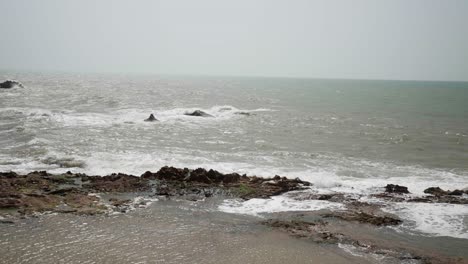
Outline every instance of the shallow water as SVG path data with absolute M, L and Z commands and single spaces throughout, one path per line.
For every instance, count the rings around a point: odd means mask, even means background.
M 200 203 L 161 201 L 148 208 L 109 217 L 79 217 L 71 215 L 49 215 L 34 219 L 23 220 L 14 225 L 0 225 L 0 263 L 287 263 L 373 263 L 363 259 L 357 258 L 333 246 L 319 245 L 289 237 L 288 235 L 268 230 L 257 223 L 259 219 L 220 213 L 212 210 L 212 204 Z
M 116 172 L 130 173 L 139 175 L 148 170 L 154 171 L 165 165 L 194 168 L 201 167 L 217 169 L 222 172 L 235 172 L 263 176 L 283 175 L 292 178 L 299 177 L 314 183 L 313 190 L 319 192 L 344 192 L 358 195 L 377 193 L 388 183 L 406 185 L 412 193 L 421 194 L 426 187 L 437 186 L 451 190 L 468 186 L 468 83 L 387 81 L 314 80 L 304 79 L 147 76 L 0 73 L 0 79 L 12 78 L 20 80 L 27 88 L 0 90 L 0 171 L 28 172 L 32 170 L 46 170 L 53 173 L 70 171 L 101 175 Z M 441 211 L 440 205 L 417 205 L 411 207 L 388 208 L 410 222 L 403 229 L 431 236 L 447 236 L 466 238 L 468 217 L 466 205 Z M 279 211 L 293 208 L 320 209 L 317 205 L 293 204 L 284 197 L 275 202 L 258 200 L 255 205 L 228 203 L 218 209 L 228 212 L 245 213 L 252 211 Z M 210 118 L 184 116 L 184 112 L 200 109 L 214 116 Z M 152 112 L 159 122 L 143 122 Z

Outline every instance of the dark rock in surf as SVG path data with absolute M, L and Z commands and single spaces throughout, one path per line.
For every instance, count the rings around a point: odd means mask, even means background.
M 155 118 L 153 114 L 149 114 L 151 115 L 146 119 L 143 121 L 148 122 L 152 122 L 157 121 L 159 120 Z
M 408 188 L 404 186 L 397 185 L 391 184 L 387 184 L 387 186 L 385 188 L 385 192 L 390 193 L 409 193 Z
M 398 218 L 387 215 L 376 215 L 358 211 L 349 211 L 347 212 L 334 212 L 329 214 L 325 214 L 324 217 L 329 218 L 336 218 L 347 221 L 356 221 L 361 223 L 365 223 L 378 226 L 385 226 L 398 225 L 402 223 L 402 220 L 398 219 Z
M 449 192 L 448 195 L 458 196 L 462 196 L 464 193 L 464 191 L 456 189 L 456 190 Z
M 184 114 L 190 116 L 205 117 L 213 117 L 213 116 L 203 111 L 199 110 L 196 110 L 192 112 L 187 112 Z
M 465 193 L 468 193 L 468 192 L 461 190 L 455 189 L 457 190 L 451 191 L 450 190 L 446 191 L 444 190 L 439 187 L 431 187 L 424 190 L 424 194 L 425 193 L 440 197 L 441 196 L 451 195 L 452 196 L 461 196 Z
M 233 114 L 240 115 L 249 116 L 252 114 L 248 112 L 236 112 Z
M 17 86 L 23 88 L 24 88 L 23 84 L 20 83 L 20 82 L 13 80 L 7 80 L 5 81 L 0 83 L 0 88 L 7 89 L 13 88 L 13 87 Z
M 436 196 L 443 196 L 448 194 L 448 192 L 443 190 L 439 187 L 431 187 L 426 189 L 425 188 L 424 193 L 429 194 Z

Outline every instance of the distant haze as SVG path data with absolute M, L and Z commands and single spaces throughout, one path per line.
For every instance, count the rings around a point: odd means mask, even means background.
M 167 74 L 266 76 L 291 77 L 377 79 L 468 80 L 468 1 L 464 0 L 293 0 L 237 0 L 233 1 L 211 0 L 184 1 L 178 0 L 159 1 L 155 0 L 126 1 L 108 0 L 53 1 L 45 0 L 0 0 L 1 19 L 0 26 L 0 70 L 145 73 Z

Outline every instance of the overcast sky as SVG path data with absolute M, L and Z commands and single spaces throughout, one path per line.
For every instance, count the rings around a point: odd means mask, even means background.
M 0 0 L 1 19 L 0 26 L 0 69 L 7 70 L 60 71 L 214 75 L 271 76 L 329 78 L 460 80 L 468 80 L 468 0 L 463 0 L 269 0 L 169 0 L 165 1 L 151 0 L 128 1 L 108 0 L 79 0 L 75 1 L 57 0 Z

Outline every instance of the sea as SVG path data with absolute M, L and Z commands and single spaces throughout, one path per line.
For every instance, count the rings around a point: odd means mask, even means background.
M 120 172 L 139 176 L 146 171 L 156 171 L 163 166 L 214 169 L 224 173 L 233 172 L 264 177 L 279 175 L 313 182 L 312 191 L 321 193 L 340 192 L 357 195 L 361 200 L 372 199 L 370 194 L 383 192 L 385 184 L 397 184 L 407 186 L 412 195 L 422 195 L 425 188 L 436 186 L 448 190 L 468 188 L 468 82 L 308 79 L 288 78 L 133 75 L 106 74 L 24 73 L 0 72 L 0 80 L 15 79 L 23 83 L 25 88 L 0 89 L 0 171 L 14 171 L 20 173 L 43 170 L 53 173 L 73 172 L 94 175 L 104 175 Z M 406 220 L 398 230 L 423 236 L 468 239 L 468 206 L 453 204 L 393 203 L 384 209 Z M 215 208 L 220 211 L 261 217 L 265 213 L 288 211 L 312 211 L 326 208 L 340 210 L 341 204 L 322 201 L 295 201 L 283 195 L 271 199 L 227 200 Z M 203 111 L 213 117 L 187 116 L 195 110 Z M 152 113 L 159 121 L 144 122 Z

